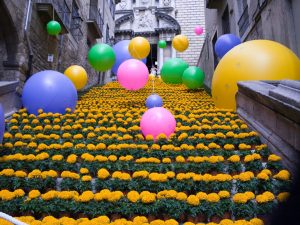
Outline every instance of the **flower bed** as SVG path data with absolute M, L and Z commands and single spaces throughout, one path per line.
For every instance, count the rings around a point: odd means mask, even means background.
M 81 97 L 74 113 L 67 109 L 65 115 L 40 112 L 38 116 L 30 115 L 23 109 L 13 115 L 8 124 L 0 154 L 0 210 L 15 216 L 30 224 L 74 224 L 78 225 L 101 224 L 124 224 L 177 225 L 181 223 L 188 225 L 195 223 L 260 225 L 264 222 L 256 217 L 263 218 L 279 203 L 288 197 L 290 174 L 281 164 L 281 158 L 271 153 L 266 146 L 260 142 L 259 135 L 253 131 L 232 111 L 216 109 L 211 98 L 204 90 L 196 91 L 188 91 L 181 85 L 169 86 L 156 79 L 157 93 L 164 99 L 164 106 L 174 114 L 177 122 L 176 132 L 168 140 L 165 135 L 160 135 L 155 142 L 152 136 L 143 137 L 139 128 L 140 117 L 146 110 L 144 104 L 146 97 L 151 93 L 152 85 L 148 84 L 145 89 L 135 92 L 129 92 L 123 89 L 116 83 L 110 83 L 102 88 L 95 87 Z

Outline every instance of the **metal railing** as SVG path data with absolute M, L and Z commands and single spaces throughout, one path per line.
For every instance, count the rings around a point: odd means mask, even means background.
M 54 9 L 62 22 L 63 22 L 65 27 L 68 28 L 70 28 L 70 16 L 71 12 L 67 3 L 66 4 L 66 0 L 35 0 L 35 3 L 50 4 L 51 4 Z
M 242 37 L 246 31 L 250 24 L 249 20 L 248 5 L 244 8 L 244 9 L 242 14 L 238 22 L 240 37 Z
M 0 212 L 0 218 L 1 218 L 15 225 L 29 225 L 16 219 L 12 217 L 11 216 L 4 213 Z
M 99 9 L 96 7 L 92 5 L 90 5 L 89 16 L 89 20 L 91 21 L 95 21 L 98 26 L 99 29 L 101 33 L 103 33 L 103 29 L 104 23 L 101 13 L 100 9 Z

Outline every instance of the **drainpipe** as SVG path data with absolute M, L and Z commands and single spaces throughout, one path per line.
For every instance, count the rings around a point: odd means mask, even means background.
M 29 0 L 28 2 L 26 16 L 24 31 L 25 36 L 27 44 L 29 50 L 28 59 L 28 69 L 26 75 L 26 81 L 31 75 L 32 70 L 33 56 L 33 52 L 31 44 L 29 37 L 28 31 L 29 23 L 29 18 L 31 9 L 32 5 L 31 7 L 32 0 Z

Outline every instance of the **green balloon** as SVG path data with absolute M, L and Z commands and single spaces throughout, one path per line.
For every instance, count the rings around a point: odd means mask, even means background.
M 162 80 L 166 83 L 174 84 L 178 84 L 182 83 L 182 76 L 184 71 L 188 68 L 188 64 L 184 61 L 181 59 L 177 58 L 173 58 L 168 60 L 163 64 L 163 66 L 161 70 L 161 76 Z
M 49 35 L 54 35 L 54 36 L 59 34 L 61 31 L 61 26 L 59 22 L 53 20 L 53 21 L 48 22 L 47 25 L 47 31 Z
M 88 60 L 91 65 L 95 70 L 103 72 L 112 68 L 115 62 L 116 58 L 113 48 L 106 44 L 95 44 L 89 51 L 88 56 Z
M 204 82 L 205 76 L 204 72 L 199 68 L 195 66 L 192 66 L 188 68 L 183 72 L 182 80 L 184 85 L 189 89 L 196 89 L 202 87 Z
M 162 49 L 166 48 L 167 44 L 165 40 L 160 40 L 158 43 L 159 48 L 163 48 Z

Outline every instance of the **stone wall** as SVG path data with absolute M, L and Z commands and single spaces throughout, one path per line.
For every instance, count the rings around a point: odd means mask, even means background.
M 295 173 L 299 166 L 300 158 L 300 81 L 295 81 L 285 80 L 287 81 L 273 82 L 263 82 L 259 81 L 245 82 L 239 82 L 238 85 L 239 89 L 236 97 L 237 103 L 237 112 L 240 117 L 248 123 L 252 128 L 260 133 L 263 142 L 265 142 L 271 150 L 282 157 L 284 165 L 291 171 Z
M 205 0 L 176 0 L 176 6 L 175 4 L 176 10 L 175 17 L 179 23 L 181 27 L 181 33 L 187 36 L 190 42 L 189 47 L 186 51 L 181 53 L 177 51 L 176 55 L 184 60 L 191 66 L 196 66 L 198 61 L 204 40 L 205 35 L 198 36 L 194 33 L 194 29 L 196 25 L 201 25 L 199 26 L 205 27 Z

